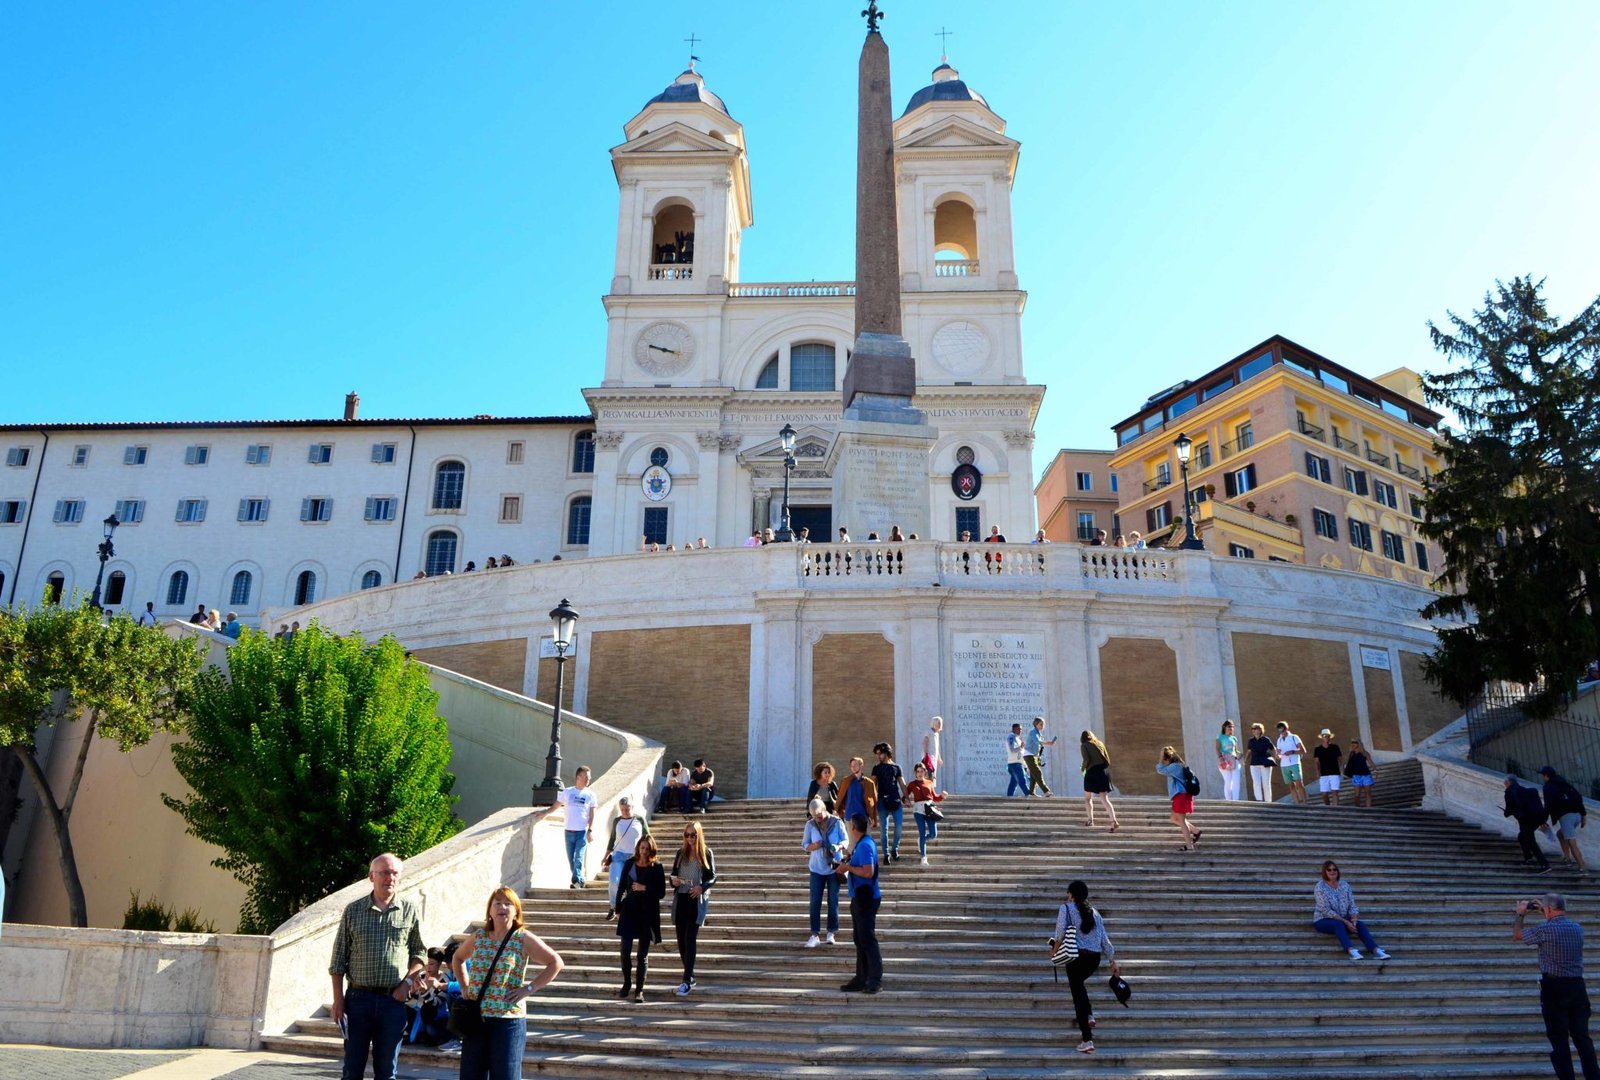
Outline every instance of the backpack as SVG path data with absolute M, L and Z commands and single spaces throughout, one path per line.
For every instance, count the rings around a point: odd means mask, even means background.
M 1199 779 L 1188 766 L 1184 765 L 1181 778 L 1185 793 L 1191 797 L 1198 796 L 1201 790 L 1201 785 Z

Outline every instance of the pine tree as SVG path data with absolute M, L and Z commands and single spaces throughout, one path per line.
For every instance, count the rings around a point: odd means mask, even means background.
M 1425 615 L 1475 619 L 1474 623 L 1445 629 L 1424 670 L 1446 695 L 1464 705 L 1492 679 L 1537 687 L 1525 711 L 1546 716 L 1561 706 L 1587 665 L 1600 656 L 1600 385 L 1600 298 L 1565 325 L 1549 313 L 1542 295 L 1543 282 L 1519 277 L 1507 284 L 1499 282 L 1470 320 L 1449 313 L 1450 331 L 1429 324 L 1434 347 L 1457 366 L 1423 377 L 1429 401 L 1455 413 L 1465 430 L 1439 441 L 1444 468 L 1429 484 L 1422 535 L 1439 542 L 1445 554 L 1438 581 L 1448 592 L 1423 609 Z

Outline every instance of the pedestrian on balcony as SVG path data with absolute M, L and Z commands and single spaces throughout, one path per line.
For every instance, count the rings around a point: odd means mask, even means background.
M 498 568 L 498 564 L 496 558 L 491 555 L 486 559 L 485 570 Z M 641 545 L 642 550 L 643 545 Z
M 1275 755 L 1278 762 L 1284 779 L 1289 786 L 1296 804 L 1304 804 L 1307 800 L 1303 779 L 1301 760 L 1306 751 L 1303 743 L 1298 736 L 1293 733 L 1286 722 L 1278 722 L 1277 727 L 1277 737 L 1275 743 Z
M 945 796 L 935 791 L 926 766 L 921 762 L 913 767 L 914 780 L 906 787 L 906 800 L 912 803 L 914 823 L 917 829 L 920 866 L 928 866 L 927 849 L 928 842 L 937 838 L 938 819 L 933 812 L 933 804 L 943 801 Z
M 1224 800 L 1237 801 L 1241 798 L 1241 757 L 1238 739 L 1234 732 L 1234 722 L 1230 719 L 1224 719 L 1216 743 L 1218 758 L 1218 767 L 1221 778 Z
M 1084 798 L 1087 818 L 1084 825 L 1094 827 L 1094 797 L 1098 795 L 1111 821 L 1110 831 L 1114 833 L 1119 827 L 1115 811 L 1110 799 L 1111 781 L 1109 774 L 1109 752 L 1103 741 L 1088 730 L 1084 730 L 1080 737 L 1081 768 L 1085 793 Z
M 881 832 L 880 854 L 890 862 L 898 862 L 903 828 L 903 799 L 906 786 L 901 768 L 894 762 L 892 746 L 886 742 L 880 742 L 873 747 L 877 762 L 870 771 L 879 799 L 879 820 Z M 891 819 L 893 824 L 893 839 L 888 838 Z
M 810 784 L 806 796 L 808 807 L 812 800 L 820 800 L 829 814 L 834 814 L 839 790 L 838 784 L 834 781 L 835 771 L 830 762 L 818 762 L 813 771 L 813 779 Z
M 991 573 L 997 573 L 1002 569 L 1003 553 L 997 551 L 992 553 L 985 553 L 985 561 Z M 990 534 L 985 538 L 984 543 L 1001 544 L 1007 543 L 1006 537 L 1001 533 L 998 525 L 991 525 Z
M 1359 739 L 1352 739 L 1350 752 L 1344 768 L 1344 776 L 1351 781 L 1357 806 L 1371 807 L 1374 784 L 1374 777 L 1370 758 Z
M 1088 545 L 1094 547 L 1103 547 L 1107 546 L 1107 531 L 1103 529 L 1098 529 Z
M 776 542 L 776 536 L 775 531 L 770 527 L 762 529 L 761 536 L 761 545 L 768 545 Z
M 1041 716 L 1035 716 L 1032 721 L 1032 726 L 1025 738 L 1024 762 L 1028 779 L 1028 795 L 1035 795 L 1035 789 L 1042 790 L 1044 797 L 1052 797 L 1053 793 L 1044 778 L 1044 747 L 1056 745 L 1056 737 L 1044 738 L 1045 719 Z
M 875 929 L 876 918 L 881 902 L 881 891 L 878 878 L 879 856 L 871 836 L 870 823 L 865 815 L 857 814 L 850 818 L 850 837 L 852 846 L 848 861 L 841 859 L 835 863 L 834 871 L 849 883 L 853 941 L 856 953 L 855 977 L 840 987 L 845 993 L 862 992 L 873 995 L 880 991 L 883 972 L 881 951 Z
M 1049 544 L 1053 542 L 1047 537 L 1044 529 L 1037 529 L 1035 536 L 1031 542 L 1033 544 Z
M 1543 802 L 1550 821 L 1556 829 L 1566 864 L 1574 865 L 1580 873 L 1586 870 L 1578 839 L 1580 830 L 1586 826 L 1586 804 L 1580 792 L 1548 764 L 1540 769 L 1540 774 L 1544 779 Z
M 835 811 L 846 821 L 856 813 L 866 817 L 872 826 L 876 826 L 878 815 L 878 794 L 875 783 L 871 777 L 865 774 L 863 758 L 853 757 L 849 761 L 850 774 L 841 783 Z
M 808 856 L 810 888 L 809 898 L 810 936 L 804 947 L 813 949 L 822 943 L 821 902 L 824 891 L 828 897 L 827 944 L 834 945 L 839 922 L 838 915 L 839 878 L 834 871 L 834 864 L 843 858 L 848 848 L 848 838 L 842 821 L 831 813 L 820 798 L 813 797 L 808 804 L 809 817 L 803 830 L 802 845 Z
M 891 525 L 890 529 L 890 533 L 888 538 L 889 542 L 905 542 L 906 538 L 902 532 L 900 526 L 896 525 Z
M 699 821 L 690 821 L 684 826 L 683 841 L 672 864 L 669 881 L 674 890 L 673 919 L 680 958 L 683 968 L 683 980 L 675 992 L 680 997 L 688 995 L 697 984 L 694 973 L 699 931 L 705 920 L 709 904 L 709 892 L 716 880 L 715 860 L 711 848 L 707 845 Z
M 1547 1037 L 1551 1045 L 1550 1057 L 1556 1076 L 1562 1080 L 1575 1080 L 1569 1042 L 1576 1046 L 1585 1080 L 1600 1080 L 1600 1065 L 1587 1028 L 1591 1010 L 1583 972 L 1583 928 L 1566 914 L 1564 897 L 1557 893 L 1547 893 L 1538 901 L 1517 901 L 1512 940 L 1536 946 L 1541 974 L 1540 1001 Z M 1546 920 L 1541 926 L 1524 929 L 1524 919 L 1529 909 L 1540 911 Z
M 852 542 L 846 526 L 841 525 L 838 530 L 838 538 L 837 542 L 841 544 L 848 544 Z
M 1251 727 L 1251 736 L 1246 745 L 1255 801 L 1272 802 L 1272 774 L 1275 748 L 1272 741 L 1266 737 L 1264 726 L 1255 722 Z
M 503 886 L 490 894 L 484 925 L 452 957 L 452 969 L 466 999 L 476 998 L 480 1004 L 483 1029 L 462 1039 L 459 1073 L 460 1080 L 519 1080 L 526 1046 L 526 1016 L 524 1000 L 555 979 L 564 966 L 563 958 L 523 925 L 522 905 L 514 890 Z M 531 962 L 541 969 L 532 981 L 527 980 L 527 967 Z
M 643 816 L 634 813 L 630 797 L 625 795 L 618 799 L 618 817 L 612 824 L 603 863 L 608 872 L 608 895 L 609 905 L 607 921 L 611 921 L 617 917 L 619 893 L 622 878 L 623 864 L 637 847 L 640 840 L 650 835 L 648 823 Z
M 1522 866 L 1538 865 L 1538 874 L 1547 873 L 1553 868 L 1538 843 L 1536 831 L 1543 825 L 1548 835 L 1549 827 L 1545 824 L 1546 814 L 1543 802 L 1537 790 L 1521 783 L 1516 775 L 1508 775 L 1505 780 L 1504 816 L 1515 819 L 1518 826 L 1518 840 L 1522 854 Z
M 1146 550 L 1147 546 L 1145 541 L 1142 537 L 1141 532 L 1134 531 L 1130 534 L 1128 547 L 1134 550 Z
M 1006 765 L 1009 779 L 1006 795 L 1010 797 L 1019 794 L 1025 797 L 1030 796 L 1024 769 L 1023 760 L 1025 756 L 1026 746 L 1020 723 L 1012 723 L 1010 732 L 1005 736 Z
M 749 548 L 760 547 L 763 543 L 762 535 L 760 529 L 753 529 L 751 535 L 744 541 L 743 546 Z
M 660 905 L 666 891 L 665 873 L 658 859 L 655 841 L 647 834 L 638 839 L 631 855 L 620 862 L 617 936 L 620 940 L 620 955 L 622 984 L 617 997 L 643 1003 L 650 947 L 662 942 Z M 638 942 L 636 963 L 634 941 Z
M 1318 767 L 1319 777 L 1319 790 L 1324 805 L 1338 805 L 1341 785 L 1340 762 L 1343 750 L 1332 741 L 1333 734 L 1329 728 L 1323 728 L 1319 733 L 1320 745 L 1314 747 L 1312 753 Z
M 930 784 L 937 785 L 943 766 L 942 749 L 942 731 L 944 724 L 942 717 L 933 716 L 930 721 L 930 727 L 924 738 L 924 753 L 922 762 L 927 771 Z
M 1170 745 L 1162 749 L 1156 771 L 1167 778 L 1169 797 L 1171 801 L 1171 820 L 1180 830 L 1183 840 L 1180 851 L 1189 851 L 1199 842 L 1202 832 L 1190 819 L 1194 806 L 1194 797 L 1189 790 L 1188 781 L 1192 774 L 1180 753 Z
M 1341 873 L 1335 861 L 1327 859 L 1322 866 L 1322 875 L 1315 887 L 1313 927 L 1320 933 L 1334 935 L 1353 961 L 1364 959 L 1361 951 L 1354 946 L 1350 934 L 1356 934 L 1377 960 L 1387 960 L 1391 956 L 1378 945 L 1361 917 L 1349 883 L 1342 880 Z
M 1054 932 L 1049 943 L 1049 952 L 1053 956 L 1069 928 L 1075 932 L 1079 955 L 1065 966 L 1081 1040 L 1076 1049 L 1085 1054 L 1094 1054 L 1093 1031 L 1097 1023 L 1088 996 L 1086 982 L 1097 970 L 1102 960 L 1108 961 L 1113 978 L 1120 976 L 1120 966 L 1115 959 L 1114 949 L 1099 911 L 1087 905 L 1088 891 L 1085 881 L 1075 879 L 1067 886 L 1067 899 L 1059 908 Z

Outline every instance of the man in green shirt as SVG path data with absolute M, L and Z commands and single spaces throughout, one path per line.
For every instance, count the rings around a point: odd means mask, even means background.
M 416 904 L 396 897 L 402 869 L 401 859 L 390 853 L 373 858 L 368 870 L 373 892 L 345 907 L 334 942 L 329 971 L 332 978 L 332 1017 L 346 1034 L 342 1080 L 363 1080 L 370 1050 L 373 1060 L 374 1080 L 395 1080 L 400 1043 L 407 1019 L 406 1002 L 427 962 Z

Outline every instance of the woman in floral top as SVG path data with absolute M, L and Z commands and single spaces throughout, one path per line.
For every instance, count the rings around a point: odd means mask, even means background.
M 565 965 L 561 957 L 537 936 L 523 926 L 521 901 L 509 887 L 497 888 L 489 898 L 485 922 L 455 953 L 451 965 L 466 999 L 480 999 L 484 1024 L 481 1034 L 463 1040 L 459 1076 L 464 1080 L 520 1080 L 526 1039 L 525 998 L 551 982 Z M 532 981 L 527 981 L 527 967 L 530 961 L 541 969 Z

